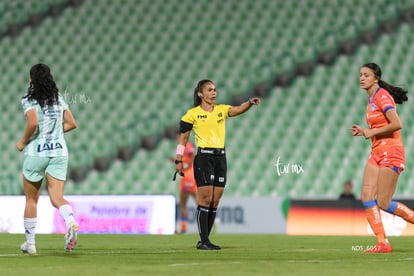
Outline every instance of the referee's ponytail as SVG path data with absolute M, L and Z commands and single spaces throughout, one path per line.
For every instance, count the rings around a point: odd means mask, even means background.
M 377 64 L 373 63 L 367 63 L 362 66 L 362 67 L 366 67 L 372 70 L 374 74 L 378 79 L 378 85 L 388 91 L 393 98 L 394 100 L 397 104 L 401 104 L 409 99 L 408 98 L 406 94 L 407 94 L 407 90 L 404 89 L 390 84 L 381 79 L 381 75 L 382 73 L 380 68 Z

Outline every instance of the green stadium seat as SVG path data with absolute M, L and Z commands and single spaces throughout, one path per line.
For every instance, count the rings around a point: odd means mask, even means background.
M 213 0 L 208 3 L 171 1 L 166 3 L 156 0 L 138 5 L 133 1 L 125 1 L 124 6 L 106 0 L 100 4 L 85 1 L 77 9 L 65 9 L 59 17 L 45 19 L 39 27 L 24 29 L 17 38 L 3 37 L 0 41 L 3 62 L 10 65 L 0 80 L 0 89 L 5 92 L 1 106 L 5 111 L 2 121 L 12 121 L 22 111 L 17 99 L 27 90 L 27 66 L 40 60 L 51 64 L 60 89 L 75 94 L 86 93 L 92 97 L 92 103 L 88 105 L 73 102 L 70 106 L 78 121 L 79 128 L 66 136 L 71 152 L 71 167 L 82 166 L 93 167 L 94 157 L 102 155 L 115 156 L 119 147 L 139 145 L 143 136 L 150 134 L 161 135 L 165 126 L 176 124 L 187 108 L 191 106 L 193 89 L 199 79 L 212 78 L 219 88 L 219 100 L 228 103 L 232 96 L 251 91 L 253 84 L 271 80 L 275 74 L 294 72 L 297 63 L 315 60 L 320 52 L 337 50 L 339 42 L 357 37 L 358 32 L 376 29 L 380 20 L 392 18 L 395 13 L 413 6 L 409 1 L 379 1 L 378 6 L 383 12 L 381 17 L 377 15 L 364 16 L 373 10 L 370 1 L 339 2 L 334 4 L 327 0 L 309 1 L 299 7 L 292 1 L 225 1 Z M 412 25 L 400 25 L 395 33 L 379 37 L 376 45 L 360 45 L 353 56 L 337 56 L 332 67 L 314 66 L 311 77 L 296 77 L 292 86 L 273 88 L 260 106 L 238 118 L 228 120 L 229 185 L 225 192 L 229 195 L 257 196 L 270 195 L 305 197 L 310 196 L 335 196 L 345 178 L 360 179 L 370 145 L 349 137 L 347 131 L 352 123 L 364 123 L 364 108 L 367 100 L 358 86 L 358 68 L 364 62 L 375 60 L 382 65 L 384 73 L 391 82 L 411 85 L 414 71 L 412 48 L 414 38 Z M 138 150 L 129 163 L 122 164 L 115 160 L 107 172 L 99 173 L 91 170 L 82 183 L 68 182 L 67 191 L 78 194 L 177 193 L 177 185 L 171 181 L 173 169 L 165 159 L 174 151 L 176 141 L 161 141 L 154 151 Z M 37 2 L 17 1 L 13 16 L 1 13 L 14 1 L 0 2 L 0 35 L 4 29 L 4 22 L 13 23 L 11 19 L 25 20 L 27 9 L 43 13 L 51 4 L 66 4 L 64 0 L 54 0 Z M 278 155 L 287 162 L 303 163 L 306 170 L 303 175 L 276 176 L 273 162 Z M 14 176 L 19 174 L 22 159 L 3 141 L 0 147 L 11 165 L 6 166 Z M 403 105 L 399 110 L 404 121 L 405 141 L 408 149 L 414 142 L 408 138 L 412 128 L 409 107 Z M 1 141 L 14 140 L 24 121 L 10 127 L 9 135 Z M 207 8 L 215 10 L 210 20 L 201 20 Z M 400 178 L 408 184 L 413 174 L 408 169 Z M 406 195 L 412 185 L 398 187 L 399 195 Z M 42 43 L 45 37 L 45 46 L 28 51 L 28 45 Z M 18 185 L 7 191 L 12 194 L 19 191 Z M 256 160 L 252 164 L 244 160 Z M 255 128 L 246 128 L 246 124 Z

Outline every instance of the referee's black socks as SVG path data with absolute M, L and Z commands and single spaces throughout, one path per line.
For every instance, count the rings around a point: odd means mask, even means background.
M 208 239 L 209 233 L 209 210 L 210 208 L 198 205 L 196 212 L 196 218 L 198 229 L 198 231 L 200 236 L 201 242 L 205 243 L 209 242 L 209 237 Z
M 211 232 L 214 225 L 215 220 L 216 216 L 217 208 L 209 208 L 208 219 L 208 234 L 210 235 Z

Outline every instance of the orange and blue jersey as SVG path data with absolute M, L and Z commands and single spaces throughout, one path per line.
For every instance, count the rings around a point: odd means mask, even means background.
M 396 105 L 391 95 L 383 88 L 379 87 L 372 97 L 368 102 L 366 110 L 366 120 L 369 128 L 373 129 L 382 127 L 390 123 L 385 115 L 388 110 L 392 109 L 396 109 Z M 372 149 L 373 151 L 381 149 L 385 147 L 394 146 L 403 146 L 400 130 L 396 131 L 379 135 L 376 135 L 371 138 L 372 142 Z
M 378 167 L 388 167 L 394 170 L 398 175 L 404 170 L 405 164 L 405 155 L 404 148 L 400 132 L 400 129 L 392 132 L 374 136 L 371 138 L 372 142 L 372 151 L 368 160 L 368 163 L 372 164 Z M 396 105 L 391 95 L 383 88 L 379 87 L 372 97 L 368 102 L 366 110 L 366 118 L 369 128 L 373 129 L 382 127 L 390 123 L 385 115 L 388 110 L 392 109 L 396 109 Z
M 192 143 L 188 142 L 187 141 L 185 148 L 184 154 L 182 159 L 184 167 L 184 175 L 185 176 L 181 177 L 180 183 L 180 187 L 179 189 L 181 193 L 194 193 L 197 191 L 197 187 L 196 182 L 194 176 L 193 163 L 193 159 L 195 152 L 195 148 Z
M 187 164 L 189 166 L 184 166 L 184 171 L 186 171 L 190 169 L 193 170 L 193 157 L 195 152 L 195 148 L 192 143 L 188 142 L 187 142 L 185 146 L 184 154 L 182 159 L 183 163 L 183 164 Z

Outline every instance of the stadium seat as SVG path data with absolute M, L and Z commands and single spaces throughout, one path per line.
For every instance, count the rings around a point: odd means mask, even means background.
M 0 78 L 0 89 L 5 91 L 1 105 L 3 111 L 2 121 L 13 121 L 1 143 L 8 169 L 14 176 L 19 174 L 22 158 L 6 141 L 15 140 L 24 126 L 23 118 L 14 121 L 16 114 L 22 115 L 19 98 L 27 89 L 28 66 L 39 61 L 50 63 L 61 91 L 69 93 L 67 98 L 79 124 L 78 129 L 66 135 L 71 152 L 70 167 L 92 168 L 97 156 L 115 157 L 120 147 L 139 147 L 143 137 L 154 135 L 159 140 L 153 152 L 139 149 L 127 164 L 115 159 L 107 172 L 90 171 L 81 183 L 68 182 L 67 192 L 76 194 L 177 193 L 176 183 L 170 181 L 173 171 L 166 158 L 175 151 L 176 140 L 161 140 L 164 127 L 177 123 L 187 108 L 191 107 L 194 87 L 199 79 L 210 78 L 217 83 L 220 102 L 231 103 L 232 97 L 250 92 L 256 83 L 281 81 L 273 78 L 284 74 L 291 86 L 272 87 L 260 106 L 237 118 L 229 119 L 227 136 L 229 185 L 225 194 L 258 196 L 271 195 L 300 197 L 313 196 L 336 196 L 344 178 L 360 179 L 370 143 L 347 136 L 351 123 L 364 123 L 364 108 L 367 100 L 358 86 L 358 67 L 371 59 L 380 63 L 389 82 L 408 85 L 411 92 L 414 69 L 412 49 L 413 42 L 413 26 L 403 24 L 393 33 L 376 37 L 378 44 L 358 45 L 353 56 L 336 55 L 341 42 L 358 38 L 360 33 L 378 28 L 382 20 L 392 19 L 396 13 L 414 6 L 408 1 L 380 1 L 374 13 L 370 1 L 336 2 L 317 0 L 298 6 L 292 1 L 224 1 L 194 2 L 170 1 L 166 3 L 157 0 L 143 2 L 127 1 L 122 5 L 108 1 L 97 3 L 86 1 L 76 9 L 66 9 L 56 18 L 46 17 L 37 28 L 25 28 L 16 38 L 2 37 L 0 43 L 4 63 L 10 65 Z M 63 0 L 34 2 L 9 1 L 0 3 L 0 34 L 5 30 L 4 23 L 23 22 L 27 16 L 27 8 L 42 13 L 51 5 L 68 2 Z M 285 162 L 303 164 L 305 173 L 277 176 L 274 163 L 278 156 Z M 404 136 L 408 151 L 413 142 L 409 135 L 413 129 L 409 106 L 398 107 L 404 123 Z M 402 175 L 397 193 L 404 195 L 411 191 L 412 173 L 407 169 Z M 311 61 L 312 75 L 295 75 L 296 65 Z M 209 20 L 202 20 L 207 9 L 214 10 Z M 20 193 L 17 182 L 7 193 Z M 81 100 L 87 94 L 93 102 L 86 104 Z M 19 8 L 2 15 L 12 4 Z M 316 61 L 328 63 L 333 67 L 316 65 Z M 43 47 L 27 46 L 42 43 Z

